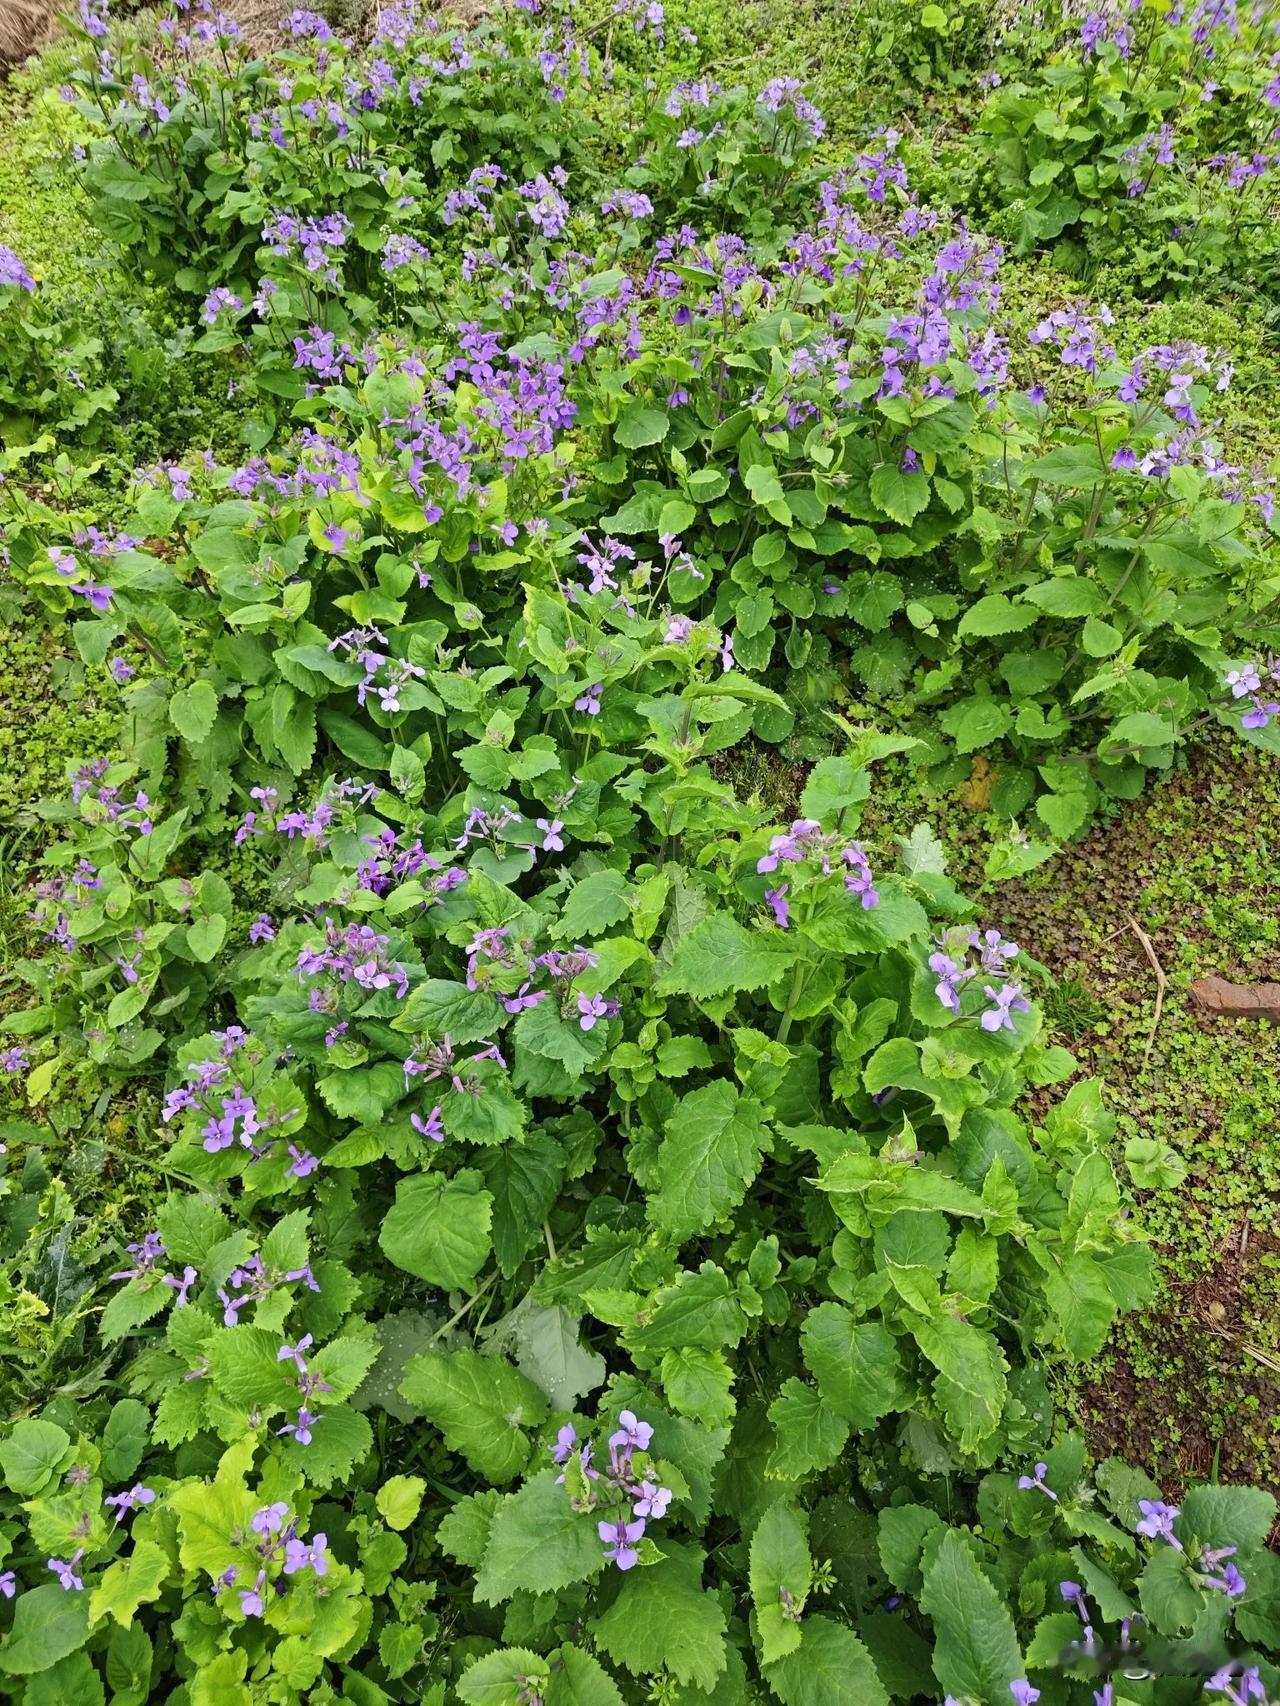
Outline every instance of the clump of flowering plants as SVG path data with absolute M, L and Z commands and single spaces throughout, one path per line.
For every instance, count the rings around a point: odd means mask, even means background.
M 1076 272 L 1128 248 L 1143 284 L 1201 282 L 1207 272 L 1229 271 L 1273 283 L 1274 262 L 1267 234 L 1276 197 L 1278 68 L 1274 17 L 1266 7 L 1194 0 L 1185 6 L 1138 3 L 1122 10 L 1103 7 L 1061 12 L 1052 51 L 1030 64 L 1019 58 L 1017 32 L 985 80 L 991 91 L 979 130 L 986 157 L 973 200 L 980 217 L 1002 208 L 1022 253 L 1047 243 Z
M 1043 1363 L 1095 1355 L 1116 1316 L 1148 1298 L 1152 1264 L 1129 1198 L 1163 1170 L 1139 1145 L 1124 1175 L 1101 1091 L 1044 1032 L 1035 959 L 974 916 L 923 825 L 892 856 L 860 827 L 875 760 L 904 752 L 958 776 L 979 751 L 999 760 L 1000 806 L 1072 835 L 1105 793 L 1128 794 L 1228 692 L 1270 719 L 1271 488 L 1212 441 L 1223 359 L 1187 343 L 1136 350 L 1085 304 L 1050 311 L 1031 341 L 1055 382 L 1024 391 L 1000 315 L 999 248 L 915 202 L 892 131 L 819 178 L 823 117 L 793 78 L 733 89 L 665 73 L 663 6 L 618 7 L 590 23 L 527 5 L 455 34 L 393 8 L 365 50 L 300 12 L 279 55 L 252 61 L 216 13 L 179 8 L 144 54 L 85 0 L 95 124 L 84 172 L 100 224 L 178 267 L 206 355 L 255 406 L 238 459 L 200 449 L 143 469 L 111 520 L 7 498 L 6 568 L 71 630 L 85 671 L 120 700 L 127 751 L 76 767 L 31 904 L 30 1008 L 5 1017 L 0 1072 L 29 1115 L 4 1127 L 4 1296 L 32 1389 L 0 1446 L 0 1670 L 21 1705 L 170 1694 L 184 1706 L 359 1702 L 875 1706 L 890 1698 L 1105 1706 L 1262 1697 L 1271 1685 L 1266 1495 L 1190 1494 L 1176 1513 L 1150 1485 L 1054 1444 Z M 73 1092 L 127 1096 L 152 1179 L 89 1236 L 53 1166 Z M 792 735 L 815 758 L 783 822 L 725 784 L 717 755 Z M 589 76 L 640 59 L 655 79 L 606 85 L 637 120 L 609 175 L 575 128 Z M 871 722 L 827 716 L 837 686 L 876 704 Z

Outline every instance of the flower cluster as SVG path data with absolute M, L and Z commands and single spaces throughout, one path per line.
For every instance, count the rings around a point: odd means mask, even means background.
M 772 836 L 767 852 L 756 861 L 757 874 L 773 874 L 782 865 L 810 866 L 826 877 L 843 866 L 845 891 L 857 896 L 862 907 L 869 910 L 879 903 L 868 858 L 861 843 L 838 834 L 824 832 L 818 820 L 796 819 L 788 830 Z M 789 884 L 783 883 L 766 891 L 765 898 L 779 927 L 788 929 L 790 920 Z
M 554 1461 L 566 1468 L 557 1482 L 568 1485 L 575 1508 L 597 1511 L 608 1507 L 609 1515 L 598 1518 L 597 1531 L 605 1547 L 605 1557 L 623 1571 L 631 1570 L 640 1560 L 639 1546 L 649 1523 L 665 1516 L 674 1494 L 649 1477 L 648 1453 L 655 1430 L 628 1409 L 620 1412 L 617 1430 L 608 1437 L 608 1466 L 595 1467 L 591 1442 L 580 1443 L 572 1423 L 561 1428 L 551 1452 Z
M 1014 1031 L 1013 1014 L 1030 1011 L 1022 985 L 1012 978 L 1010 967 L 1019 952 L 1017 944 L 1004 940 L 996 929 L 966 932 L 952 929 L 938 939 L 935 950 L 928 958 L 928 969 L 936 976 L 935 995 L 944 1007 L 957 1014 L 961 1012 L 961 995 L 965 985 L 980 975 L 992 980 L 983 984 L 983 993 L 989 1005 L 980 1017 L 981 1028 L 987 1032 Z M 970 963 L 970 951 L 977 955 L 976 963 Z
M 330 1559 L 326 1534 L 317 1531 L 309 1541 L 300 1536 L 298 1519 L 291 1516 L 287 1502 L 277 1501 L 256 1511 L 250 1520 L 251 1535 L 243 1537 L 259 1559 L 256 1575 L 250 1587 L 235 1587 L 239 1577 L 239 1566 L 231 1565 L 216 1578 L 211 1590 L 215 1599 L 228 1590 L 236 1590 L 241 1613 L 246 1619 L 263 1617 L 266 1605 L 268 1586 L 277 1597 L 287 1593 L 288 1579 L 308 1570 L 318 1579 L 328 1576 Z
M 1233 701 L 1247 700 L 1248 704 L 1241 714 L 1240 725 L 1243 730 L 1261 730 L 1267 728 L 1273 718 L 1280 716 L 1280 699 L 1274 695 L 1280 692 L 1280 657 L 1270 654 L 1265 659 L 1255 658 L 1228 672 L 1225 679 Z

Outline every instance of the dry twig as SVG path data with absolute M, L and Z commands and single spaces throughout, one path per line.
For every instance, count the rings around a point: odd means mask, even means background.
M 1157 994 L 1153 1019 L 1143 1058 L 1143 1070 L 1147 1067 L 1161 1017 L 1164 998 L 1167 987 L 1167 979 L 1149 937 L 1131 914 L 1126 914 L 1128 924 L 1140 942 L 1157 978 Z

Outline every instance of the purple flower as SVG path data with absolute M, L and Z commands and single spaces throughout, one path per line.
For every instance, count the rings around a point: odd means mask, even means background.
M 635 1543 L 641 1539 L 645 1531 L 645 1523 L 643 1518 L 629 1522 L 619 1519 L 613 1522 L 600 1521 L 597 1525 L 599 1537 L 606 1545 L 605 1558 L 616 1563 L 620 1570 L 628 1570 L 635 1566 L 639 1556 Z
M 1176 1550 L 1183 1551 L 1183 1546 L 1173 1531 L 1173 1522 L 1180 1514 L 1180 1507 L 1172 1506 L 1161 1501 L 1139 1500 L 1137 1505 L 1142 1516 L 1136 1526 L 1136 1533 L 1149 1538 L 1165 1538 Z
M 648 1481 L 643 1481 L 640 1486 L 640 1495 L 635 1502 L 633 1509 L 635 1517 L 657 1519 L 663 1517 L 673 1496 L 671 1490 L 660 1487 Z
M 592 716 L 598 715 L 601 708 L 602 684 L 595 684 L 587 688 L 586 692 L 574 702 L 574 709 Z
M 85 597 L 92 608 L 100 614 L 104 614 L 109 611 L 114 589 L 108 585 L 88 582 L 81 586 L 72 586 L 69 590 L 74 594 Z
M 280 1531 L 289 1513 L 288 1503 L 282 1501 L 278 1501 L 268 1506 L 260 1508 L 251 1519 L 251 1528 L 254 1533 L 266 1537 L 272 1536 Z
M 1025 1680 L 1018 1680 L 1010 1683 L 1010 1693 L 1016 1706 L 1034 1706 L 1034 1702 L 1040 1700 L 1040 1691 Z
M 1030 1011 L 1030 1005 L 1023 996 L 1021 984 L 1011 982 L 1004 985 L 998 990 L 989 985 L 984 986 L 984 994 L 993 1004 L 981 1017 L 980 1022 L 982 1029 L 993 1033 L 1003 1029 L 1014 1031 L 1013 1013 L 1024 1013 Z
M 1246 1592 L 1247 1582 L 1234 1563 L 1227 1562 L 1221 1576 L 1202 1574 L 1202 1580 L 1206 1586 L 1222 1593 L 1229 1599 L 1238 1598 Z M 1208 1560 L 1209 1554 L 1201 1560 L 1202 1564 Z M 1229 1552 L 1234 1552 L 1236 1548 L 1227 1548 Z
M 276 933 L 274 922 L 268 913 L 260 913 L 251 924 L 249 931 L 249 940 L 253 945 L 274 940 Z
M 646 1451 L 652 1439 L 654 1430 L 650 1424 L 639 1421 L 631 1410 L 622 1410 L 619 1415 L 619 1428 L 610 1436 L 609 1443 L 611 1449 L 630 1452 L 635 1450 Z
M 287 1424 L 276 1430 L 277 1437 L 293 1435 L 296 1443 L 305 1447 L 312 1442 L 312 1429 L 323 1417 L 319 1414 L 312 1413 L 305 1407 L 301 1407 L 295 1423 Z
M 291 1164 L 286 1170 L 286 1175 L 300 1179 L 305 1178 L 320 1165 L 319 1158 L 308 1151 L 300 1150 L 291 1142 L 286 1145 L 292 1159 Z
M 10 1073 L 14 1073 L 25 1070 L 30 1066 L 29 1057 L 23 1047 L 16 1045 L 0 1051 L 0 1070 Z
M 0 1595 L 8 1599 L 13 1599 L 16 1591 L 16 1576 L 13 1570 L 0 1571 Z
M 578 1442 L 576 1431 L 572 1424 L 565 1424 L 559 1429 L 555 1444 L 549 1448 L 554 1462 L 558 1464 L 565 1464 Z
M 580 1028 L 585 1032 L 590 1031 L 601 1017 L 608 1017 L 611 1004 L 599 995 L 590 996 L 580 993 L 576 997 Z
M 155 1501 L 156 1493 L 141 1483 L 137 1483 L 132 1488 L 115 1495 L 109 1495 L 104 1498 L 104 1506 L 115 1510 L 117 1524 L 128 1511 L 148 1505 Z
M 47 1568 L 57 1576 L 60 1584 L 64 1591 L 82 1591 L 85 1583 L 76 1572 L 76 1567 L 84 1554 L 84 1548 L 79 1548 L 68 1561 L 51 1557 L 47 1559 Z
M 36 287 L 35 282 L 14 250 L 4 245 L 0 245 L 0 287 L 15 286 L 28 292 L 34 292 Z
M 1035 1464 L 1034 1476 L 1021 1476 L 1018 1481 L 1018 1489 L 1023 1490 L 1038 1490 L 1045 1494 L 1051 1501 L 1057 1502 L 1058 1496 L 1045 1482 L 1048 1467 L 1046 1462 L 1041 1461 Z
M 245 1617 L 262 1617 L 264 1608 L 262 1592 L 267 1580 L 265 1569 L 259 1571 L 254 1588 L 247 1590 L 239 1590 L 239 1595 L 241 1610 Z
M 416 1113 L 410 1115 L 411 1124 L 421 1135 L 434 1142 L 443 1142 L 445 1135 L 442 1119 L 442 1109 L 437 1105 L 431 1109 L 424 1122 Z
M 186 1305 L 188 1298 L 188 1294 L 198 1277 L 197 1268 L 188 1264 L 184 1268 L 181 1280 L 172 1275 L 167 1274 L 162 1276 L 162 1283 L 176 1291 L 174 1308 Z
M 543 838 L 542 851 L 563 851 L 565 845 L 560 833 L 565 827 L 562 821 L 554 819 L 537 818 L 536 827 L 543 832 Z
M 790 908 L 787 900 L 788 884 L 782 884 L 778 889 L 766 889 L 764 897 L 773 913 L 775 922 L 780 929 L 787 929 L 789 925 Z
M 131 665 L 122 657 L 114 657 L 109 661 L 108 669 L 114 681 L 119 685 L 125 685 L 137 672 L 135 667 Z

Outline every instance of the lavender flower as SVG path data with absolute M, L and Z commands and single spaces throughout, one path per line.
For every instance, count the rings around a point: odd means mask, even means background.
M 66 1591 L 84 1591 L 84 1581 L 76 1572 L 76 1567 L 85 1554 L 85 1548 L 79 1548 L 68 1562 L 51 1556 L 46 1562 L 47 1568 L 57 1576 L 60 1586 Z
M 1180 1514 L 1180 1508 L 1160 1501 L 1138 1500 L 1138 1506 L 1141 1516 L 1136 1526 L 1136 1533 L 1149 1538 L 1163 1538 L 1178 1551 L 1185 1549 L 1173 1531 L 1173 1522 Z
M 1045 1478 L 1048 1466 L 1045 1461 L 1035 1463 L 1033 1476 L 1022 1475 L 1019 1479 L 1017 1485 L 1020 1490 L 1038 1490 L 1046 1495 L 1052 1502 L 1057 1502 L 1058 1496 L 1046 1483 Z
M 621 1518 L 613 1522 L 601 1521 L 597 1524 L 599 1536 L 606 1546 L 605 1558 L 616 1563 L 619 1570 L 626 1571 L 635 1566 L 639 1559 L 636 1543 L 644 1536 L 646 1524 L 642 1518 L 628 1522 Z
M 105 1506 L 114 1510 L 117 1524 L 126 1513 L 154 1502 L 157 1494 L 142 1483 L 137 1483 L 131 1488 L 115 1495 L 109 1495 L 104 1498 Z

